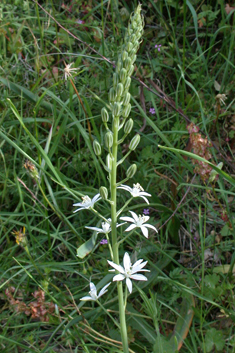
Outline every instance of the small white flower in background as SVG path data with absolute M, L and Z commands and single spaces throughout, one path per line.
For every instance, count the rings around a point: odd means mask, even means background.
M 82 301 L 86 301 L 90 300 L 93 301 L 97 301 L 101 296 L 107 292 L 107 287 L 112 283 L 110 282 L 101 289 L 98 295 L 97 294 L 97 290 L 95 285 L 91 282 L 90 283 L 90 290 L 89 292 L 90 296 L 86 296 L 81 298 L 80 300 Z
M 97 232 L 98 235 L 99 233 L 108 234 L 111 230 L 111 220 L 109 217 L 108 222 L 102 222 L 102 228 L 92 227 L 86 226 L 85 228 L 93 230 Z M 124 222 L 125 223 L 117 224 L 116 227 L 120 227 L 122 225 L 126 223 Z
M 78 68 L 72 68 L 70 67 L 74 64 L 72 63 L 70 64 L 65 64 L 65 65 L 64 71 L 65 81 L 70 77 L 72 77 L 72 74 L 70 73 L 75 72 L 78 70 L 80 69 Z
M 151 217 L 144 215 L 142 216 L 138 215 L 132 211 L 129 211 L 131 214 L 133 218 L 129 217 L 120 217 L 121 220 L 125 220 L 123 221 L 134 223 L 130 225 L 125 231 L 130 231 L 136 228 L 140 228 L 143 234 L 147 239 L 148 237 L 148 229 L 146 228 L 150 228 L 156 231 L 157 233 L 157 229 L 153 226 L 149 224 L 145 224 L 149 219 Z
M 125 279 L 126 279 L 126 284 L 128 289 L 131 294 L 132 292 L 132 284 L 131 279 L 134 280 L 147 281 L 148 279 L 144 275 L 136 273 L 139 272 L 144 271 L 151 272 L 148 270 L 142 268 L 147 264 L 147 261 L 143 262 L 143 259 L 136 261 L 132 266 L 130 257 L 127 251 L 124 255 L 123 260 L 123 266 L 119 265 L 116 264 L 111 261 L 107 261 L 111 267 L 112 266 L 115 270 L 121 272 L 113 277 L 113 281 L 121 281 Z M 109 270 L 112 271 L 114 270 Z
M 93 197 L 92 200 L 91 200 L 89 196 L 85 195 L 87 196 L 82 197 L 82 200 L 84 200 L 80 203 L 73 204 L 73 206 L 77 206 L 80 207 L 80 208 L 72 212 L 74 213 L 79 211 L 83 209 L 91 209 L 93 208 L 95 203 L 101 199 L 99 192 L 98 194 Z
M 145 196 L 151 197 L 151 194 L 148 193 L 144 191 L 144 190 L 138 182 L 137 184 L 133 184 L 133 188 L 130 187 L 125 185 L 122 185 L 117 188 L 122 189 L 123 189 L 129 192 L 134 197 L 140 197 L 144 199 L 147 204 L 149 204 L 149 202 Z

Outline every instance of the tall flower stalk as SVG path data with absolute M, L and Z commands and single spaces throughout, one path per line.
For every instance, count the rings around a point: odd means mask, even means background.
M 109 241 L 111 261 L 108 262 L 115 272 L 113 279 L 117 284 L 119 308 L 119 318 L 121 335 L 124 353 L 129 353 L 125 310 L 127 299 L 127 290 L 123 291 L 123 282 L 127 287 L 130 294 L 132 291 L 132 284 L 131 280 L 146 281 L 148 277 L 136 272 L 149 271 L 142 268 L 148 263 L 142 259 L 138 260 L 132 265 L 130 255 L 126 252 L 123 259 L 123 267 L 119 262 L 119 245 L 124 242 L 128 236 L 118 241 L 117 229 L 121 224 L 117 223 L 119 217 L 122 212 L 126 212 L 126 209 L 129 203 L 133 198 L 140 197 L 148 204 L 148 199 L 151 195 L 144 191 L 139 183 L 134 184 L 133 188 L 123 184 L 134 176 L 137 168 L 135 164 L 131 165 L 126 172 L 126 178 L 121 181 L 117 182 L 117 172 L 118 168 L 132 151 L 135 150 L 140 141 L 140 135 L 135 135 L 130 142 L 129 146 L 129 150 L 124 157 L 118 160 L 118 147 L 132 130 L 134 122 L 129 116 L 131 109 L 129 88 L 131 83 L 131 76 L 134 71 L 134 65 L 143 32 L 143 19 L 141 15 L 141 6 L 139 5 L 131 17 L 116 65 L 115 73 L 113 75 L 113 85 L 109 92 L 109 113 L 106 108 L 102 108 L 101 113 L 102 120 L 106 129 L 105 139 L 105 143 L 108 153 L 106 157 L 106 164 L 101 158 L 102 150 L 101 146 L 97 140 L 94 141 L 93 146 L 94 151 L 100 162 L 109 175 L 110 191 L 110 200 L 108 197 L 109 191 L 103 186 L 101 186 L 98 194 L 91 199 L 87 196 L 82 197 L 83 201 L 73 205 L 80 207 L 73 212 L 77 212 L 85 209 L 90 210 L 103 220 L 102 228 L 92 227 L 85 227 L 100 233 L 104 233 L 108 238 L 108 234 L 111 230 L 111 245 Z M 120 217 L 122 220 L 133 223 L 126 228 L 126 232 L 135 229 L 140 229 L 145 237 L 149 237 L 147 228 L 157 231 L 155 227 L 148 224 L 144 224 L 150 217 L 145 215 L 139 216 L 132 212 L 133 219 L 129 217 Z M 106 219 L 95 210 L 95 203 L 103 199 L 110 203 L 111 211 L 111 219 Z M 97 296 L 96 286 L 90 282 L 90 296 L 85 296 L 80 300 L 92 300 L 101 305 L 97 299 L 107 291 L 108 283 Z M 130 193 L 131 197 L 120 210 L 117 210 L 117 189 L 122 189 Z M 110 112 L 112 116 L 112 128 L 109 125 Z M 119 131 L 123 129 L 122 137 L 119 140 Z

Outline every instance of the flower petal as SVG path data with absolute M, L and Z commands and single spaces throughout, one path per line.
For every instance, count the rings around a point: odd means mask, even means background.
M 148 237 L 148 229 L 144 226 L 143 225 L 140 227 L 143 234 L 147 239 Z
M 98 194 L 93 197 L 92 201 L 93 205 L 94 203 L 101 199 L 99 192 Z
M 143 281 L 147 281 L 148 280 L 147 277 L 143 276 L 145 275 L 139 274 L 134 274 L 130 276 L 131 279 Z
M 95 227 L 93 227 L 85 226 L 86 229 L 90 229 L 96 231 L 100 233 L 104 233 L 103 229 Z
M 132 216 L 136 223 L 139 219 L 139 218 L 135 212 L 131 211 L 129 211 L 132 215 Z
M 123 259 L 123 263 L 125 271 L 125 272 L 130 269 L 131 265 L 131 260 L 129 254 L 126 252 L 124 255 Z
M 103 294 L 107 292 L 107 290 L 108 286 L 112 283 L 110 282 L 102 288 L 99 293 L 98 298 L 102 296 Z
M 148 224 L 144 224 L 144 226 L 150 228 L 154 230 L 158 233 L 157 229 L 152 225 Z
M 131 294 L 132 292 L 132 283 L 130 279 L 131 278 L 126 278 L 126 284 L 128 289 Z
M 137 227 L 136 224 L 131 224 L 126 230 L 125 228 L 125 232 L 128 231 L 130 231 Z
M 126 222 L 130 222 L 135 223 L 135 220 L 132 218 L 127 216 L 125 217 L 120 217 L 120 219 L 126 221 Z
M 149 202 L 146 197 L 145 197 L 141 195 L 137 195 L 140 197 L 144 199 L 147 204 L 149 204 Z
M 93 298 L 89 296 L 86 296 L 79 299 L 82 301 L 95 300 Z
M 113 278 L 113 281 L 121 281 L 126 278 L 125 277 L 123 274 L 117 274 L 119 275 L 115 275 Z
M 75 213 L 85 208 L 83 207 L 78 209 L 74 211 L 72 212 Z
M 132 192 L 132 188 L 123 184 L 120 186 L 116 188 L 119 189 L 123 189 L 131 193 Z
M 124 268 L 120 265 L 118 265 L 114 263 L 111 261 L 107 260 L 107 261 L 109 264 L 111 266 L 121 273 L 123 273 L 124 275 L 125 271 Z

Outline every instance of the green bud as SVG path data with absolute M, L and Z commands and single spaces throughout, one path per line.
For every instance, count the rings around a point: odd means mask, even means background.
M 120 80 L 123 84 L 125 83 L 127 75 L 127 70 L 124 68 L 122 68 L 119 74 Z
M 113 85 L 116 89 L 116 87 L 118 83 L 118 75 L 119 74 L 115 73 L 113 75 Z
M 116 98 L 116 92 L 114 88 L 112 88 L 114 87 L 110 88 L 109 95 L 109 99 L 110 103 L 114 102 Z
M 111 171 L 112 165 L 112 158 L 110 154 L 108 154 L 106 158 L 106 165 Z
M 127 170 L 126 173 L 126 175 L 128 178 L 132 178 L 135 174 L 137 170 L 137 168 L 136 164 L 132 164 Z
M 140 135 L 138 134 L 136 135 L 132 138 L 132 139 L 130 143 L 129 148 L 131 151 L 134 151 L 138 145 L 140 141 Z
M 130 39 L 130 42 L 134 43 L 136 40 L 136 36 L 134 32 L 130 37 L 129 41 Z
M 131 109 L 131 104 L 130 103 L 126 106 L 125 106 L 122 112 L 122 116 L 125 118 L 127 118 L 129 116 Z
M 110 131 L 106 133 L 105 136 L 105 144 L 107 148 L 111 148 L 113 144 L 113 135 Z
M 121 105 L 120 103 L 116 102 L 114 102 L 112 109 L 112 113 L 113 117 L 118 117 L 120 115 Z
M 132 63 L 131 62 L 131 58 L 128 57 L 124 62 L 123 65 L 126 70 L 130 70 L 129 69 Z
M 133 44 L 130 42 L 128 42 L 127 47 L 128 52 L 130 52 L 133 48 Z
M 131 76 L 133 74 L 134 70 L 134 65 L 131 65 L 127 73 L 128 76 Z
M 134 122 L 133 121 L 131 118 L 125 123 L 124 128 L 124 132 L 125 134 L 129 134 L 131 131 L 133 127 Z
M 127 31 L 129 36 L 131 36 L 133 32 L 133 30 L 129 24 L 128 26 L 128 30 Z
M 108 196 L 108 191 L 106 187 L 102 186 L 99 188 L 99 191 L 100 195 L 103 200 L 107 200 Z
M 131 82 L 131 78 L 129 77 L 127 77 L 124 85 L 124 91 L 130 90 L 129 89 Z
M 107 123 L 109 119 L 109 115 L 106 109 L 104 108 L 102 108 L 101 113 L 102 120 L 105 124 L 105 121 Z
M 131 56 L 130 54 L 131 63 L 133 64 L 136 60 L 137 56 L 135 54 Z
M 122 53 L 122 60 L 124 61 L 128 58 L 128 54 L 126 50 L 125 49 Z
M 124 88 L 122 83 L 118 83 L 116 90 L 117 96 L 119 99 L 121 97 L 123 92 Z
M 100 156 L 101 154 L 101 147 L 98 141 L 96 140 L 94 140 L 93 143 L 93 148 L 96 155 L 96 156 Z
M 123 66 L 121 59 L 119 60 L 118 61 L 116 67 L 116 71 L 119 73 L 121 70 Z
M 128 92 L 124 95 L 123 100 L 123 105 L 125 106 L 129 104 L 131 96 L 129 92 Z

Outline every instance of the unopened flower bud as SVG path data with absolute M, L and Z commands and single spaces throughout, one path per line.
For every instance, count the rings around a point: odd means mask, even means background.
M 123 105 L 125 106 L 129 104 L 131 96 L 129 92 L 128 92 L 124 95 L 123 100 Z
M 128 35 L 131 36 L 133 32 L 133 30 L 130 26 L 129 24 L 128 29 Z
M 128 54 L 127 51 L 124 50 L 122 53 L 122 60 L 124 61 L 128 58 Z
M 137 170 L 137 168 L 136 164 L 132 164 L 127 170 L 126 173 L 126 175 L 128 178 L 132 178 L 135 174 Z
M 131 131 L 133 127 L 134 122 L 133 121 L 131 118 L 125 123 L 124 128 L 124 132 L 125 134 L 129 134 Z
M 113 85 L 115 89 L 118 83 L 118 75 L 119 74 L 115 73 L 113 75 Z
M 131 78 L 129 77 L 127 77 L 124 85 L 124 90 L 126 91 L 127 89 L 128 91 L 131 83 Z
M 130 76 L 133 74 L 134 70 L 134 65 L 130 65 L 130 68 L 128 70 L 127 75 Z
M 116 97 L 116 92 L 114 88 L 112 87 L 111 86 L 109 93 L 109 102 L 111 103 L 115 101 Z
M 129 70 L 132 63 L 131 62 L 131 58 L 128 57 L 124 62 L 123 65 L 126 70 Z
M 106 165 L 111 171 L 112 165 L 112 158 L 109 153 L 106 158 Z
M 116 90 L 117 96 L 119 99 L 121 97 L 123 92 L 124 88 L 122 83 L 118 83 Z
M 129 148 L 131 151 L 134 151 L 138 145 L 140 141 L 140 135 L 138 134 L 136 135 L 132 138 L 132 139 L 130 143 Z
M 130 55 L 131 63 L 133 64 L 136 60 L 137 56 L 134 54 L 132 55 Z
M 136 36 L 134 32 L 130 37 L 130 42 L 134 43 L 136 40 Z
M 112 111 L 113 117 L 118 117 L 120 115 L 121 105 L 120 103 L 116 102 L 113 104 Z
M 96 156 L 100 156 L 101 154 L 101 147 L 98 141 L 96 140 L 94 140 L 93 144 L 93 148 L 96 155 Z
M 113 135 L 110 131 L 106 133 L 105 136 L 105 144 L 107 148 L 111 148 L 113 144 Z
M 133 46 L 133 45 L 130 41 L 127 46 L 128 53 L 129 52 L 132 50 Z
M 99 188 L 99 192 L 102 199 L 107 200 L 108 196 L 108 191 L 106 187 L 102 186 Z
M 102 108 L 101 113 L 102 120 L 105 124 L 105 121 L 107 123 L 109 119 L 109 115 L 106 109 L 104 108 Z
M 122 112 L 122 116 L 125 118 L 127 118 L 129 116 L 131 109 L 131 104 L 130 103 L 126 106 L 125 106 Z
M 116 71 L 119 73 L 121 70 L 123 66 L 122 61 L 120 60 L 118 60 L 116 67 Z
M 120 80 L 123 84 L 125 83 L 127 75 L 127 70 L 123 68 L 122 68 L 119 74 Z

